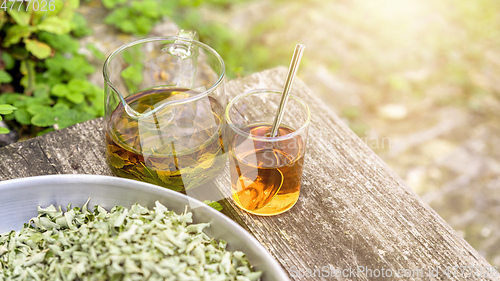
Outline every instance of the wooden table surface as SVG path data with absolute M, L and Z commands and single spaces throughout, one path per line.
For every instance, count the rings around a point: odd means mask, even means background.
M 293 92 L 307 102 L 312 112 L 312 117 L 300 197 L 296 205 L 286 213 L 270 217 L 261 217 L 247 214 L 234 205 L 230 200 L 225 203 L 223 212 L 251 232 L 281 264 L 292 280 L 392 280 L 500 280 L 497 271 L 490 271 L 493 267 L 417 195 L 345 125 L 343 121 L 297 78 Z M 0 148 L 0 180 L 51 174 L 85 174 L 112 175 L 105 162 L 103 118 L 82 123 L 32 139 Z M 281 67 L 261 72 L 228 82 L 226 86 L 230 97 L 247 90 L 259 88 L 281 88 L 287 71 Z M 229 188 L 229 173 L 227 168 L 217 184 L 220 188 Z

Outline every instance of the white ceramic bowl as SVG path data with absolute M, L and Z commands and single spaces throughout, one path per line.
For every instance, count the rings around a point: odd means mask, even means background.
M 74 206 L 80 207 L 90 198 L 89 206 L 100 205 L 108 210 L 115 205 L 121 205 L 128 208 L 135 203 L 152 208 L 155 201 L 159 201 L 171 210 L 180 213 L 184 211 L 186 204 L 193 215 L 194 223 L 209 222 L 211 226 L 205 232 L 211 237 L 228 241 L 228 250 L 239 250 L 244 252 L 255 269 L 263 271 L 262 281 L 284 281 L 289 280 L 286 274 L 279 264 L 252 235 L 226 216 L 203 203 L 179 193 L 154 185 L 136 181 L 115 177 L 92 175 L 50 175 L 17 179 L 0 182 L 0 233 L 21 229 L 24 224 L 37 215 L 37 206 L 47 207 L 51 204 L 65 207 L 70 203 Z

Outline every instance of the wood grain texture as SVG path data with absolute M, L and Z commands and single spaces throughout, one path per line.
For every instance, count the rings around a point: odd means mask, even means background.
M 0 148 L 0 180 L 33 176 L 55 174 L 88 174 L 111 175 L 111 171 L 107 167 L 104 156 L 104 140 L 103 119 L 99 118 L 75 125 L 65 129 L 53 132 L 22 142 L 16 143 L 6 147 Z
M 311 108 L 312 116 L 300 198 L 296 205 L 286 213 L 270 217 L 260 217 L 248 214 L 237 208 L 231 200 L 223 202 L 225 208 L 224 213 L 244 225 L 275 257 L 294 280 L 390 280 L 395 277 L 377 277 L 359 273 L 357 269 L 385 270 L 386 276 L 389 271 L 394 275 L 404 269 L 414 270 L 415 275 L 399 280 L 466 280 L 461 271 L 453 270 L 446 275 L 446 268 L 452 266 L 470 266 L 483 271 L 491 266 L 438 215 L 427 205 L 380 159 L 345 125 L 340 118 L 297 79 L 292 93 L 306 101 Z M 102 119 L 96 119 L 36 138 L 0 149 L 0 180 L 47 174 L 70 173 L 111 175 L 104 159 L 104 151 Z M 248 90 L 260 88 L 281 89 L 287 69 L 280 67 L 228 82 L 226 86 L 231 97 Z M 229 173 L 227 168 L 216 184 L 225 194 L 229 195 Z M 469 280 L 498 280 L 499 277 L 477 276 L 473 274 Z
M 249 215 L 235 207 L 236 211 L 253 233 L 283 265 L 296 280 L 372 280 L 377 278 L 362 274 L 342 272 L 341 277 L 331 276 L 332 271 L 323 274 L 324 266 L 344 270 L 360 267 L 375 270 L 390 269 L 394 274 L 403 269 L 422 270 L 422 276 L 417 270 L 415 276 L 403 280 L 465 280 L 460 271 L 453 270 L 447 275 L 445 271 L 450 266 L 474 266 L 479 270 L 492 267 L 437 214 L 426 204 L 372 151 L 346 126 L 344 122 L 300 81 L 296 81 L 292 93 L 305 100 L 311 109 L 312 115 L 300 199 L 289 212 L 273 217 L 260 217 Z M 228 92 L 232 94 L 258 88 L 270 88 L 281 89 L 286 75 L 286 68 L 278 68 L 251 75 L 228 85 Z M 321 276 L 302 276 L 315 269 L 320 270 Z M 472 280 L 498 280 L 490 277 L 471 276 Z M 229 186 L 229 181 L 225 181 L 221 186 Z

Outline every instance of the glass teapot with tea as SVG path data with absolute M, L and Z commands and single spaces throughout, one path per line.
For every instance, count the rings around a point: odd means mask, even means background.
M 198 41 L 196 32 L 182 30 L 174 37 L 150 38 L 130 43 L 119 48 L 110 55 L 105 62 L 103 72 L 105 83 L 106 102 L 105 127 L 106 156 L 109 167 L 115 175 L 148 182 L 179 191 L 183 191 L 200 186 L 218 175 L 226 163 L 225 142 L 223 128 L 223 112 L 227 103 L 225 88 L 225 65 L 219 54 L 210 47 Z

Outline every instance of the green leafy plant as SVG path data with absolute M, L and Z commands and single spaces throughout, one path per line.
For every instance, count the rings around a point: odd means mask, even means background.
M 11 114 L 16 108 L 10 105 L 6 104 L 0 104 L 0 114 L 4 115 L 7 114 Z M 7 128 L 1 127 L 0 128 L 0 134 L 6 134 L 10 132 Z M 1 115 L 0 116 L 0 121 L 4 120 L 3 119 Z
M 88 35 L 91 31 L 87 26 L 84 18 L 75 12 L 79 5 L 79 0 L 51 0 L 53 10 L 47 11 L 33 11 L 32 7 L 27 6 L 30 2 L 16 3 L 16 7 L 0 15 L 0 37 L 4 39 L 1 44 L 0 69 L 0 81 L 4 93 L 0 95 L 0 104 L 8 104 L 18 109 L 5 115 L 5 119 L 11 126 L 23 132 L 25 136 L 31 136 L 62 128 L 103 115 L 104 111 L 103 100 L 103 90 L 87 81 L 87 75 L 96 72 L 95 68 L 87 62 L 86 58 L 77 52 L 80 46 L 77 36 Z
M 223 207 L 219 202 L 215 201 L 206 200 L 202 202 L 204 203 L 218 211 L 222 211 L 223 209 Z
M 163 2 L 152 0 L 137 1 L 117 0 L 103 0 L 103 6 L 112 12 L 105 18 L 105 23 L 112 25 L 124 32 L 140 36 L 148 34 L 154 25 L 156 23 L 160 20 L 162 16 L 171 14 L 172 8 L 176 5 L 175 1 L 163 1 Z
M 84 18 L 76 12 L 80 0 L 50 0 L 53 6 L 49 12 L 34 11 L 26 6 L 30 2 L 16 3 L 16 7 L 4 13 L 0 13 L 0 52 L 0 91 L 0 104 L 10 104 L 18 109 L 5 115 L 4 119 L 10 127 L 19 131 L 24 138 L 63 128 L 73 124 L 100 116 L 104 113 L 102 89 L 86 81 L 87 75 L 97 71 L 77 50 L 81 47 L 77 38 L 91 33 Z M 172 18 L 181 28 L 196 30 L 200 36 L 200 40 L 208 44 L 218 51 L 224 58 L 230 78 L 272 66 L 282 59 L 285 64 L 289 55 L 281 56 L 251 40 L 251 35 L 238 34 L 223 24 L 204 20 L 198 8 L 202 5 L 211 5 L 211 7 L 224 10 L 236 3 L 227 0 L 163 1 L 151 0 L 103 0 L 103 5 L 110 11 L 104 21 L 124 32 L 142 36 L 148 34 L 153 26 L 165 16 Z M 133 87 L 139 79 L 140 66 L 132 63 L 121 75 Z M 86 45 L 87 49 L 97 58 L 103 60 L 104 56 L 92 45 Z
M 290 50 L 285 50 L 277 48 L 271 50 L 263 45 L 258 41 L 253 41 L 257 34 L 244 34 L 238 33 L 222 23 L 205 20 L 198 8 L 202 5 L 207 5 L 214 9 L 228 9 L 231 5 L 248 0 L 233 1 L 225 0 L 166 1 L 162 2 L 155 0 L 103 0 L 103 6 L 111 12 L 105 19 L 105 23 L 114 26 L 123 32 L 141 36 L 148 34 L 154 25 L 164 16 L 169 17 L 175 21 L 179 27 L 197 31 L 201 41 L 213 47 L 224 59 L 228 76 L 232 78 L 274 66 L 278 64 L 287 65 Z M 123 74 L 130 80 L 138 71 L 133 68 Z M 255 32 L 262 33 L 269 25 L 258 26 Z

